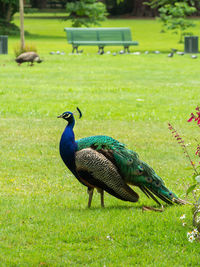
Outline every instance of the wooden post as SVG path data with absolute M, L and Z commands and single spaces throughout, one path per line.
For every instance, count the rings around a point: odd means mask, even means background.
M 23 51 L 25 47 L 24 32 L 24 4 L 23 0 L 19 0 L 20 16 L 20 32 L 21 46 L 21 50 Z

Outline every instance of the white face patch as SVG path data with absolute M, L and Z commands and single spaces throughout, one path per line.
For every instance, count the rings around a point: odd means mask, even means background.
M 69 114 L 65 114 L 64 117 L 64 118 L 68 118 L 72 115 L 68 113 Z

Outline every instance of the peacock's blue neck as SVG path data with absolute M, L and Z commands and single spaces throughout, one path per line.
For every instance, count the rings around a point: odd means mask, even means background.
M 75 122 L 74 120 L 70 122 L 69 123 L 66 127 L 62 135 L 60 142 L 60 154 L 62 159 L 68 168 L 74 173 L 75 171 L 75 153 L 77 149 L 77 145 L 75 141 L 75 137 L 74 135 L 73 128 L 75 124 Z

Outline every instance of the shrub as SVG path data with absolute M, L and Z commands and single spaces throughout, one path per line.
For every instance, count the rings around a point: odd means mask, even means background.
M 6 22 L 5 20 L 0 19 L 0 35 L 19 35 L 20 33 L 20 31 L 19 26 L 18 28 L 15 24 Z
M 192 32 L 188 32 L 188 29 L 195 26 L 195 25 L 192 21 L 187 19 L 187 16 L 189 16 L 195 12 L 196 12 L 196 8 L 194 5 L 194 1 L 182 0 L 183 1 L 169 0 L 150 0 L 150 2 L 145 2 L 153 8 L 158 8 L 158 10 L 160 17 L 159 19 L 162 23 L 163 28 L 161 32 L 164 32 L 169 30 L 176 34 L 179 34 L 180 37 L 179 42 L 182 43 L 183 41 L 183 36 L 188 35 L 192 35 Z
M 20 54 L 21 54 L 25 52 L 31 52 L 29 51 L 36 52 L 37 52 L 37 50 L 35 46 L 36 45 L 30 44 L 26 44 L 24 49 L 21 49 L 21 48 L 20 44 L 19 44 L 15 46 L 14 49 L 14 53 L 17 58 Z
M 72 27 L 79 27 L 83 26 L 88 27 L 91 25 L 100 25 L 99 22 L 105 20 L 107 15 L 106 8 L 104 4 L 95 0 L 79 0 L 81 1 L 71 2 L 67 3 L 66 8 L 67 13 L 69 14 L 66 18 L 66 20 L 71 20 L 72 22 Z
M 188 35 L 192 35 L 192 32 L 188 32 L 188 29 L 195 26 L 195 24 L 191 21 L 186 19 L 186 15 L 190 15 L 196 11 L 196 8 L 194 7 L 189 6 L 188 3 L 184 2 L 177 2 L 173 4 L 167 4 L 160 8 L 159 7 L 160 19 L 161 23 L 162 21 L 163 26 L 163 30 L 170 30 L 174 33 L 179 35 L 180 37 L 179 42 L 182 43 L 183 41 L 183 36 Z
M 191 166 L 193 180 L 193 184 L 188 187 L 187 186 L 186 195 L 192 193 L 194 201 L 193 202 L 193 206 L 192 210 L 193 216 L 193 226 L 196 228 L 192 231 L 188 232 L 187 236 L 189 241 L 192 242 L 196 240 L 200 241 L 200 162 L 197 164 L 193 161 L 187 149 L 187 146 L 182 138 L 174 127 L 169 123 L 168 126 L 173 136 L 181 147 L 182 147 L 184 154 L 189 161 Z M 194 121 L 197 122 L 197 126 L 200 127 L 200 107 L 196 106 L 196 114 L 192 113 L 191 112 L 191 116 L 188 120 L 188 122 Z M 195 152 L 195 156 L 200 157 L 200 144 L 197 144 L 197 147 Z M 180 219 L 184 219 L 186 215 L 182 215 Z M 185 224 L 183 221 L 183 225 Z

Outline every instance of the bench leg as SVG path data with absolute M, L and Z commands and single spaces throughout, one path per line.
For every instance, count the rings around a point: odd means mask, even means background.
M 127 50 L 127 53 L 130 53 L 129 46 L 125 46 L 124 48 L 124 52 L 125 54 Z
M 78 46 L 73 46 L 72 52 L 73 54 L 75 49 L 77 54 L 79 53 L 82 53 L 84 51 L 82 50 L 78 51 Z
M 77 48 L 77 46 L 73 46 L 72 52 L 73 54 L 75 49 L 77 53 L 78 46 Z
M 104 47 L 102 46 L 97 47 L 100 48 L 98 50 L 98 54 L 100 54 L 100 55 L 104 54 Z

